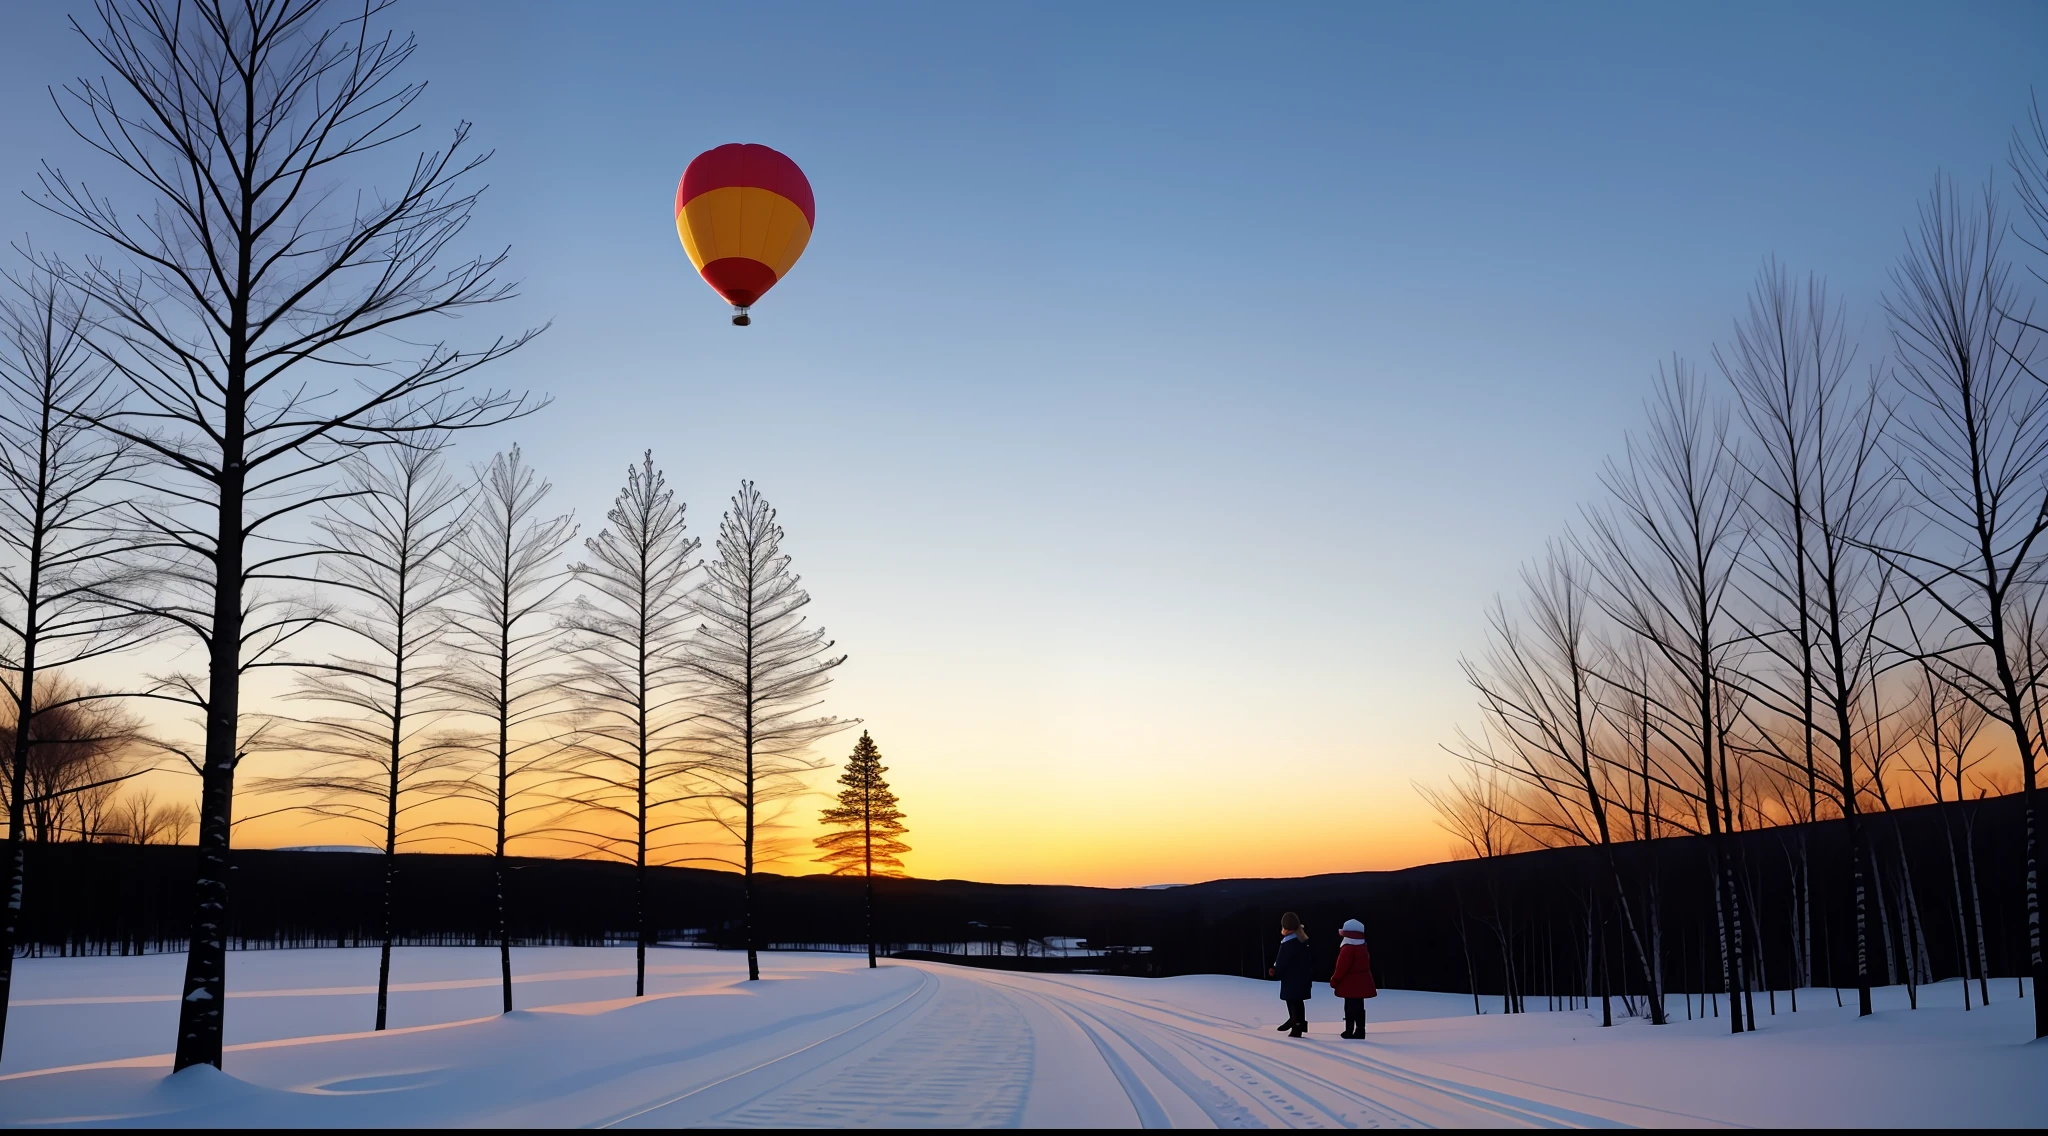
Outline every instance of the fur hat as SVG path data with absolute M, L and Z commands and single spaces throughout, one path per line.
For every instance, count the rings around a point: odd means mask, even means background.
M 1356 919 L 1350 919 L 1343 924 L 1341 929 L 1344 939 L 1356 939 L 1362 942 L 1364 938 L 1364 928 L 1362 922 Z

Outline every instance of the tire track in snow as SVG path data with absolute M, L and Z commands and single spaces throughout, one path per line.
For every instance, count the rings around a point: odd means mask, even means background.
M 1287 1076 L 1241 1049 L 1169 1023 L 1149 1020 L 1114 1009 L 1069 1007 L 1069 1013 L 1089 1016 L 1131 1046 L 1221 1128 L 1308 1127 L 1404 1126 L 1419 1123 L 1413 1118 L 1391 1110 L 1340 1085 L 1292 1069 Z M 1302 1088 L 1301 1079 L 1317 1081 L 1322 1095 Z M 1350 1110 L 1324 1099 L 1331 1095 L 1351 1104 Z M 1163 1028 L 1167 1037 L 1152 1036 Z M 1178 1058 L 1167 1049 L 1179 1050 Z
M 1171 1121 L 1163 1107 L 1130 1066 L 1096 1030 L 1062 1003 L 1023 991 L 1018 991 L 1071 1022 L 1089 1039 L 1115 1078 L 1136 1113 L 1142 1128 L 1171 1128 Z
M 1291 1043 L 1288 1057 L 1277 1059 L 1256 1055 L 1242 1043 L 1240 1023 L 1115 995 L 1075 983 L 1031 977 L 1026 981 L 1059 987 L 1090 1002 L 1119 1004 L 1088 1010 L 1188 1093 L 1188 1079 L 1214 1090 L 1222 1087 L 1182 1066 L 1176 1076 L 1172 1058 L 1158 1056 L 1158 1045 L 1138 1043 L 1149 1032 L 1171 1036 L 1185 1055 L 1234 1081 L 1271 1115 L 1274 1122 L 1289 1126 L 1420 1126 L 1459 1121 L 1551 1127 L 1616 1126 L 1610 1119 L 1399 1068 L 1387 1062 L 1336 1051 L 1320 1045 Z M 1363 1095 L 1359 1087 L 1316 1074 L 1294 1057 L 1331 1060 L 1353 1072 L 1371 1073 L 1375 1095 Z M 1425 1119 L 1393 1106 L 1387 1096 L 1441 1116 Z M 1229 1119 L 1205 1107 L 1219 1126 L 1242 1126 L 1246 1121 Z M 1128 1022 L 1121 1030 L 1099 1015 L 1108 1013 Z M 1352 1109 L 1334 1105 L 1326 1096 L 1350 1103 Z M 1234 1041 L 1214 1036 L 1203 1029 L 1221 1031 Z M 1189 1096 L 1202 1107 L 1198 1089 Z
M 825 1072 L 823 1080 L 800 1086 L 790 1082 L 713 1116 L 713 1122 L 740 1126 L 901 1127 L 1011 1127 L 1020 1123 L 1033 1072 L 1031 1027 L 1008 993 L 992 985 L 940 975 L 938 995 L 927 1013 L 893 1025 L 870 1054 Z
M 737 1093 L 741 1101 L 749 1100 L 822 1066 L 856 1048 L 871 1036 L 884 1035 L 901 1019 L 914 1016 L 930 999 L 941 982 L 929 972 L 920 972 L 920 981 L 912 990 L 883 1009 L 835 1033 L 755 1065 L 599 1123 L 595 1127 L 674 1127 L 655 1114 L 677 1108 L 701 1096 L 711 1096 L 719 1103 L 713 1107 L 732 1107 L 724 1101 Z M 898 1014 L 914 1001 L 909 1010 Z
M 1434 1095 L 1448 1096 L 1468 1106 L 1492 1112 L 1514 1122 L 1549 1127 L 1626 1127 L 1631 1126 L 1615 1119 L 1406 1068 L 1363 1053 L 1315 1046 L 1309 1051 L 1339 1064 L 1365 1070 Z M 1080 984 L 1041 976 L 1030 976 L 1030 980 L 1065 989 L 1088 999 L 1116 1003 L 1139 1013 L 1132 1015 L 1191 1037 L 1204 1037 L 1206 1044 L 1219 1045 L 1219 1040 L 1157 1018 L 1172 1018 L 1223 1032 L 1226 1036 L 1237 1037 L 1248 1027 L 1242 1022 L 1168 1004 L 1126 997 Z M 1556 1089 L 1558 1093 L 1639 1112 L 1652 1124 L 1705 1121 L 1703 1117 Z
M 1328 1057 L 1321 1045 L 1291 1041 L 1286 1056 L 1263 1056 L 1246 1047 L 1165 1023 L 1151 1023 L 1168 1031 L 1194 1057 L 1220 1066 L 1277 1109 L 1280 1122 L 1303 1127 L 1432 1127 L 1443 1121 L 1482 1121 L 1497 1125 L 1501 1118 L 1497 1110 L 1485 1109 L 1476 1117 L 1468 1107 L 1445 1108 L 1441 1100 L 1419 1100 L 1412 1094 L 1390 1091 L 1389 1085 L 1339 1081 L 1312 1071 L 1302 1060 Z M 1293 1101 L 1297 1100 L 1323 1115 L 1327 1123 L 1303 1112 Z M 1396 1107 L 1397 1100 L 1415 1112 Z M 1438 1114 L 1432 1118 L 1418 1112 Z
M 1396 1066 L 1382 1059 L 1354 1053 L 1330 1053 L 1331 1059 L 1364 1071 L 1457 1099 L 1522 1123 L 1548 1127 L 1633 1127 L 1626 1123 L 1610 1118 Z M 1666 1124 L 1673 1120 L 1699 1120 L 1686 1114 L 1665 1112 Z
M 1418 1070 L 1315 1040 L 1278 1042 L 1238 1021 L 1031 975 L 917 965 L 921 982 L 911 992 L 841 1031 L 614 1120 L 634 1127 L 709 1124 L 738 1126 L 953 1127 L 1016 1126 L 1023 1118 L 1034 1071 L 1034 1030 L 1016 1001 L 1027 998 L 1086 1037 L 1145 1128 L 1208 1122 L 1222 1128 L 1496 1126 L 1571 1127 L 1617 1125 L 1613 1119 Z
M 1414 1126 L 1423 1122 L 1343 1086 L 1290 1067 L 1284 1075 L 1267 1061 L 1184 1026 L 1110 1006 L 1084 1005 L 1082 1000 L 1047 994 L 1042 997 L 1078 1022 L 1083 1015 L 1115 1035 L 1167 1079 L 1220 1128 Z M 1204 1017 L 1103 994 L 1098 1000 L 1139 1007 L 1154 1014 L 1205 1024 Z M 1098 993 L 1075 983 L 1046 982 L 1094 1002 Z M 1234 1033 L 1245 1028 L 1240 1023 L 1208 1018 Z M 1302 1088 L 1302 1079 L 1317 1083 L 1314 1091 Z M 1351 1107 L 1332 1103 L 1324 1098 L 1335 1097 Z

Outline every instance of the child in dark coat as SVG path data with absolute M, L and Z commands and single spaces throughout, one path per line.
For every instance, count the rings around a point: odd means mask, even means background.
M 1304 1002 L 1312 996 L 1312 965 L 1305 930 L 1296 912 L 1286 912 L 1281 919 L 1282 938 L 1270 974 L 1280 980 L 1280 997 L 1287 1003 L 1289 1019 L 1276 1029 L 1289 1033 L 1289 1037 L 1302 1037 L 1307 1030 Z
M 1330 982 L 1335 995 L 1344 999 L 1345 1030 L 1341 1036 L 1347 1039 L 1364 1039 L 1366 1026 L 1364 1000 L 1376 996 L 1377 992 L 1371 970 L 1370 958 L 1365 942 L 1363 924 L 1353 918 L 1342 925 L 1340 950 Z

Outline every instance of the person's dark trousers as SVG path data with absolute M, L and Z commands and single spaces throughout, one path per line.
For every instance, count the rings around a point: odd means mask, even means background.
M 1286 999 L 1285 1002 L 1288 1008 L 1291 1022 L 1297 1031 L 1305 1031 L 1307 1026 L 1305 1007 L 1305 999 Z
M 1365 1032 L 1365 1011 L 1363 998 L 1345 998 L 1344 1002 L 1345 1034 L 1354 1037 L 1362 1037 Z

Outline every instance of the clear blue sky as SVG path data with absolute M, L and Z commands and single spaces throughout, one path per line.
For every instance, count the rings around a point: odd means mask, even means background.
M 1443 849 L 1407 784 L 1446 768 L 1438 747 L 1470 713 L 1454 660 L 1478 645 L 1482 606 L 1592 492 L 1598 462 L 1636 418 L 1649 374 L 1674 351 L 1705 362 L 1766 255 L 1829 274 L 1873 354 L 1881 345 L 1873 306 L 1915 207 L 1939 169 L 1972 179 L 1992 173 L 2048 59 L 2048 6 L 2030 3 L 1785 5 L 591 4 L 404 2 L 391 18 L 421 38 L 422 120 L 437 131 L 461 116 L 496 153 L 477 237 L 510 243 L 524 293 L 512 317 L 554 326 L 494 377 L 556 394 L 546 417 L 468 444 L 467 457 L 517 437 L 586 521 L 599 519 L 631 456 L 650 444 L 707 531 L 740 477 L 757 478 L 781 512 L 820 617 L 852 654 L 831 706 L 866 718 L 900 776 L 927 873 L 1123 882 L 1364 867 L 1432 857 Z M 801 163 L 817 191 L 817 231 L 803 260 L 741 331 L 690 269 L 671 225 L 675 179 L 696 152 L 729 141 L 765 142 Z M 38 157 L 90 172 L 41 91 L 89 68 L 57 5 L 5 0 L 0 72 L 0 186 L 30 186 Z M 59 249 L 79 243 L 12 197 L 0 223 Z

